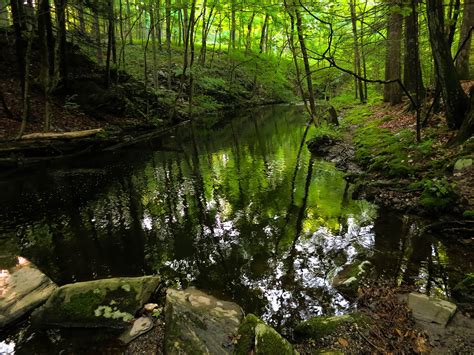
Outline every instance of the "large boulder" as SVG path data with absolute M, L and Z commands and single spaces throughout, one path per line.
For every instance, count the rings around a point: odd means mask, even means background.
M 121 328 L 125 327 L 134 319 L 135 315 L 150 298 L 157 288 L 161 279 L 157 276 L 145 276 L 143 277 L 130 277 L 106 279 L 68 284 L 57 289 L 43 306 L 34 312 L 32 316 L 33 323 L 38 326 L 81 327 L 100 327 Z
M 194 288 L 189 288 L 183 291 L 172 289 L 167 290 L 165 309 L 166 326 L 165 345 L 166 354 L 231 354 L 233 350 L 233 339 L 236 335 L 243 315 L 241 308 L 235 303 L 220 300 Z
M 7 271 L 3 270 L 0 274 L 0 330 L 5 327 L 14 322 L 40 305 L 45 302 L 57 287 L 48 277 L 30 263 L 24 266 L 18 266 Z
M 457 306 L 450 302 L 432 297 L 427 296 L 419 293 L 410 293 L 408 296 L 407 305 L 411 310 L 414 318 L 417 320 L 430 323 L 435 323 L 444 326 L 446 326 L 457 310 Z

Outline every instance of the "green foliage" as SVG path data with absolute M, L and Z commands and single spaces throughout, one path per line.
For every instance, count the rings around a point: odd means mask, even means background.
M 338 140 L 342 138 L 342 133 L 340 128 L 333 125 L 327 124 L 326 122 L 322 122 L 320 125 L 313 130 L 313 138 L 325 137 L 329 137 L 335 140 Z
M 448 182 L 446 178 L 439 179 L 435 178 L 433 179 L 429 179 L 425 181 L 423 187 L 423 191 L 420 198 L 420 204 L 424 206 L 432 209 L 441 211 L 449 208 L 456 199 L 455 186 Z

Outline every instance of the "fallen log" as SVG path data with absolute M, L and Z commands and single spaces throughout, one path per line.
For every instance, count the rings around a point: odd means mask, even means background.
M 86 130 L 67 132 L 55 132 L 37 133 L 33 133 L 25 135 L 21 137 L 22 140 L 47 139 L 66 139 L 83 138 L 93 136 L 102 131 L 103 131 L 102 127 L 97 129 Z

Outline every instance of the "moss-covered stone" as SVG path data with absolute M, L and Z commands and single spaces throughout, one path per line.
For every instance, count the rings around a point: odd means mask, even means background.
M 472 210 L 465 210 L 463 213 L 463 217 L 467 219 L 474 219 L 474 211 Z
M 76 283 L 63 286 L 59 288 L 53 293 L 44 306 L 33 313 L 33 323 L 40 326 L 49 325 L 71 327 L 109 327 L 118 328 L 126 326 L 128 321 L 132 320 L 137 312 L 149 299 L 158 286 L 160 281 L 158 276 L 146 276 L 134 278 L 116 278 Z
M 345 265 L 336 274 L 332 279 L 332 286 L 337 290 L 344 296 L 348 298 L 352 298 L 356 297 L 358 288 L 361 280 L 366 277 L 372 266 L 372 264 L 368 261 L 358 261 L 353 263 Z
M 293 355 L 295 352 L 291 344 L 285 339 L 275 330 L 271 327 L 263 323 L 258 323 L 255 328 L 255 355 L 272 355 L 276 354 L 283 355 Z
M 255 346 L 255 327 L 259 324 L 263 324 L 264 322 L 254 315 L 250 313 L 246 315 L 238 329 L 238 341 L 236 345 L 235 352 L 236 355 L 247 355 Z
M 365 317 L 359 314 L 351 314 L 353 315 L 333 316 L 329 316 L 315 317 L 301 323 L 296 326 L 295 331 L 295 335 L 300 338 L 307 339 L 319 340 L 324 337 L 329 335 L 336 331 L 339 327 L 344 325 L 348 323 L 361 323 L 365 322 Z

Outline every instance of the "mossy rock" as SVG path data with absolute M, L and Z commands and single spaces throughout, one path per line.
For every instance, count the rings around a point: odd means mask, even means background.
M 331 282 L 332 286 L 345 297 L 351 299 L 356 297 L 360 282 L 363 278 L 367 276 L 369 272 L 373 265 L 368 261 L 358 261 L 353 263 L 344 265 L 339 272 L 336 273 Z
M 255 329 L 258 324 L 264 324 L 264 322 L 252 313 L 246 315 L 238 329 L 238 343 L 236 344 L 235 353 L 237 355 L 247 355 L 255 346 Z
M 454 171 L 460 171 L 473 165 L 473 159 L 469 158 L 463 158 L 457 160 L 454 165 Z
M 263 323 L 258 323 L 255 328 L 255 355 L 272 355 L 276 354 L 285 355 L 292 355 L 298 353 L 293 350 L 292 345 L 285 339 L 275 330 L 271 327 Z
M 457 299 L 464 302 L 474 302 L 474 273 L 470 273 L 466 275 L 466 277 L 453 288 L 453 296 Z
M 295 330 L 295 334 L 298 338 L 305 339 L 312 339 L 317 341 L 335 332 L 338 328 L 347 324 L 348 323 L 356 323 L 360 324 L 366 321 L 365 317 L 359 314 L 351 314 L 353 315 L 331 316 L 327 316 L 315 317 L 301 323 L 296 326 Z
M 55 291 L 44 305 L 33 313 L 32 318 L 33 323 L 37 326 L 79 327 L 99 327 L 122 328 L 127 326 L 129 321 L 133 320 L 135 315 L 150 298 L 160 283 L 160 279 L 157 275 L 132 278 L 114 278 L 69 284 L 56 289 Z
M 472 210 L 465 210 L 463 213 L 463 217 L 467 219 L 474 219 L 474 211 Z

